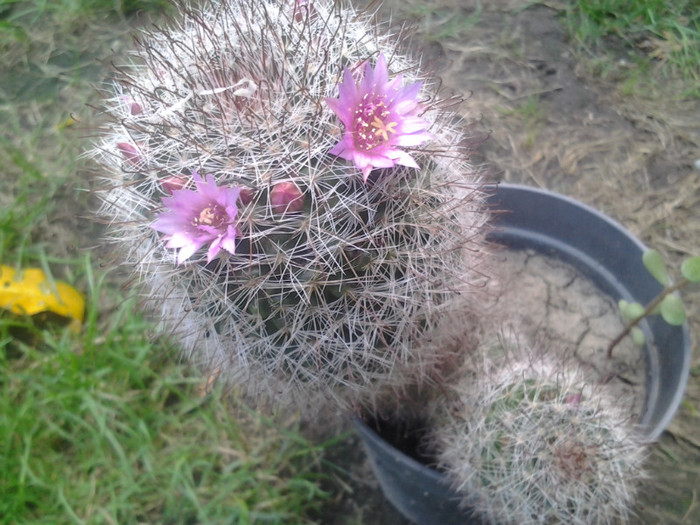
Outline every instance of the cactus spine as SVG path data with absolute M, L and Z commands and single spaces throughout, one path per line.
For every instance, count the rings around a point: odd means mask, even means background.
M 145 32 L 137 38 L 135 55 L 129 64 L 118 67 L 105 103 L 108 120 L 92 153 L 100 168 L 100 214 L 109 220 L 109 234 L 124 262 L 141 280 L 144 302 L 191 360 L 252 395 L 299 403 L 330 396 L 342 404 L 371 402 L 384 387 L 392 391 L 425 379 L 442 360 L 440 350 L 426 343 L 442 315 L 469 286 L 483 254 L 486 212 L 480 177 L 466 160 L 470 149 L 448 103 L 437 95 L 437 83 L 422 76 L 418 62 L 399 52 L 400 35 L 383 32 L 368 15 L 332 1 L 225 0 L 182 9 L 182 18 L 169 28 Z M 404 85 L 423 81 L 418 98 L 432 140 L 408 149 L 418 168 L 402 165 L 362 173 L 349 161 L 329 153 L 343 133 L 343 126 L 323 100 L 336 97 L 345 67 L 358 76 L 380 57 L 386 57 L 390 78 L 402 73 Z M 210 186 L 240 190 L 237 204 L 223 214 L 223 204 L 200 210 L 193 224 L 210 226 L 224 250 L 198 250 L 181 261 L 152 227 L 156 217 L 197 189 L 193 176 L 212 177 Z M 377 131 L 387 140 L 395 130 L 393 121 Z M 182 239 L 168 235 L 170 247 L 182 245 Z M 226 238 L 214 227 L 230 225 Z
M 432 439 L 440 462 L 456 490 L 463 495 L 463 505 L 474 508 L 487 522 L 509 524 L 611 524 L 626 520 L 634 500 L 637 482 L 645 475 L 642 469 L 644 449 L 622 400 L 612 400 L 603 386 L 591 384 L 579 367 L 549 353 L 535 355 L 531 351 L 519 350 L 504 359 L 488 358 L 452 387 L 452 402 L 438 404 L 433 415 Z

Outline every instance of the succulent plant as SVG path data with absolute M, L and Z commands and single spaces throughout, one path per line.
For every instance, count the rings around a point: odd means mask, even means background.
M 638 482 L 645 475 L 642 467 L 645 449 L 623 400 L 613 399 L 603 386 L 590 383 L 581 369 L 566 359 L 548 352 L 537 354 L 529 350 L 519 349 L 500 359 L 490 357 L 452 386 L 450 403 L 441 401 L 434 410 L 431 440 L 441 465 L 467 508 L 473 508 L 486 522 L 504 524 L 599 524 L 618 523 L 626 519 L 633 504 Z
M 250 394 L 279 401 L 303 403 L 330 396 L 344 404 L 370 402 L 383 388 L 396 389 L 426 379 L 443 359 L 440 349 L 428 344 L 442 314 L 467 297 L 484 255 L 487 214 L 481 177 L 468 162 L 471 142 L 454 110 L 456 99 L 439 95 L 439 82 L 421 73 L 420 63 L 401 51 L 401 36 L 375 23 L 370 15 L 330 0 L 228 0 L 181 8 L 178 20 L 138 35 L 133 58 L 115 70 L 113 81 L 105 90 L 105 123 L 90 154 L 97 162 L 101 214 L 122 262 L 139 278 L 145 307 L 153 313 L 191 361 Z

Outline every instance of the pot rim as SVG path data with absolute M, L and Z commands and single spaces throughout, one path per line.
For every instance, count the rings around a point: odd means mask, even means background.
M 662 287 L 648 272 L 643 264 L 641 255 L 649 248 L 620 223 L 597 209 L 568 196 L 552 191 L 520 184 L 502 183 L 487 185 L 488 202 L 496 214 L 494 218 L 494 237 L 499 242 L 506 238 L 522 239 L 534 243 L 532 247 L 539 251 L 545 251 L 575 266 L 580 271 L 586 270 L 582 265 L 594 270 L 590 275 L 601 290 L 615 299 L 633 300 L 646 304 L 658 294 Z M 578 216 L 587 217 L 600 229 L 600 236 L 615 235 L 625 242 L 624 249 L 637 251 L 639 256 L 634 258 L 632 267 L 621 276 L 626 280 L 621 280 L 609 268 L 619 266 L 614 250 L 606 250 L 604 244 L 592 245 L 602 260 L 590 256 L 567 238 L 549 236 L 561 225 L 544 225 L 549 231 L 544 233 L 531 231 L 527 228 L 538 221 L 534 220 L 529 224 L 530 217 L 525 217 L 525 226 L 509 224 L 509 219 L 517 215 L 507 209 L 500 212 L 499 202 L 510 193 L 520 200 L 530 199 L 534 201 L 555 199 L 558 205 Z M 680 339 L 681 347 L 674 357 L 680 361 L 673 366 L 678 373 L 671 383 L 675 387 L 669 400 L 664 401 L 665 409 L 660 416 L 655 409 L 661 395 L 668 395 L 668 384 L 661 393 L 659 381 L 654 380 L 654 375 L 661 373 L 663 349 L 656 345 L 650 346 L 653 337 L 646 337 L 649 342 L 645 345 L 648 370 L 644 411 L 639 422 L 641 434 L 650 441 L 656 440 L 664 431 L 677 412 L 685 392 L 689 377 L 692 352 L 688 322 L 679 327 L 672 327 L 660 319 L 650 318 L 646 320 L 657 329 L 670 332 L 679 331 L 675 336 Z M 635 289 L 628 276 L 640 273 L 650 277 L 648 285 L 644 290 Z M 540 206 L 533 210 L 536 220 L 541 218 L 545 212 Z M 575 219 L 570 219 L 566 226 L 576 228 Z

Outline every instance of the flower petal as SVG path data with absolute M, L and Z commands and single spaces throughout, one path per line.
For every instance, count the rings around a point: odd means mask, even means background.
M 415 134 L 409 134 L 401 135 L 396 139 L 391 142 L 397 146 L 410 147 L 419 145 L 431 138 L 431 135 L 426 133 L 417 133 Z
M 184 232 L 176 232 L 168 238 L 167 247 L 176 249 L 181 248 L 185 246 L 193 244 L 197 244 L 197 241 L 191 236 Z
M 221 250 L 221 238 L 219 237 L 212 242 L 207 252 L 207 263 L 211 262 Z
M 395 149 L 390 152 L 396 164 L 414 168 L 419 168 L 419 166 L 411 156 L 407 153 L 401 150 Z
M 221 247 L 228 252 L 232 254 L 235 253 L 236 242 L 235 241 L 235 228 L 232 234 L 230 230 L 227 235 L 222 238 L 221 243 Z M 228 229 L 231 230 L 233 228 Z
M 177 257 L 177 264 L 181 264 L 193 255 L 202 245 L 197 244 L 193 243 L 182 247 L 179 251 Z
M 401 128 L 401 134 L 414 134 L 418 132 L 422 132 L 426 139 L 430 138 L 430 134 L 427 132 L 425 130 L 428 125 L 427 121 L 417 118 L 408 118 L 403 121 Z

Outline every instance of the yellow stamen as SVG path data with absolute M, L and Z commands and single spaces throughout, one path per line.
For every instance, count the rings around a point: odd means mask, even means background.
M 389 140 L 388 133 L 395 133 L 396 131 L 394 128 L 397 126 L 398 122 L 392 122 L 385 124 L 379 117 L 375 115 L 371 125 L 375 128 L 374 132 L 376 136 L 381 136 L 385 142 Z
M 207 226 L 219 227 L 224 223 L 225 219 L 223 215 L 223 209 L 217 204 L 213 204 L 206 208 L 202 209 L 198 216 L 194 217 L 192 222 L 194 226 L 198 226 L 202 225 Z
M 200 224 L 212 225 L 217 217 L 215 211 L 210 207 L 203 209 L 200 213 L 198 220 Z

